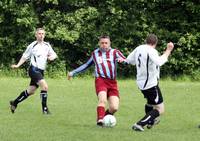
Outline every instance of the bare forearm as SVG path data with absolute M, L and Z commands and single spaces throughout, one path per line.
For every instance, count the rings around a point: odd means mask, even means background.
M 26 58 L 25 58 L 22 56 L 17 65 L 18 66 L 20 67 L 25 61 L 26 63 Z
M 164 55 L 168 58 L 171 53 L 171 50 L 166 50 L 164 53 Z
M 167 59 L 168 57 L 171 53 L 172 49 L 173 51 L 174 45 L 172 42 L 170 42 L 167 44 L 167 48 L 165 52 L 163 53 L 166 55 Z
M 53 55 L 55 56 L 49 56 L 48 59 L 50 61 L 52 61 L 56 59 L 57 57 L 57 55 Z
M 17 64 L 16 66 L 15 64 L 10 67 L 14 68 L 12 69 L 19 68 L 26 60 L 27 59 L 22 56 L 18 63 Z

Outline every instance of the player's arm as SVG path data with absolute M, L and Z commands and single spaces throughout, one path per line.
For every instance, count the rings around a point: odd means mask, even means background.
M 31 51 L 32 47 L 33 46 L 29 45 L 26 50 L 23 54 L 18 63 L 16 64 L 11 65 L 11 68 L 15 69 L 20 67 L 21 65 L 25 63 L 27 59 L 29 59 L 31 55 Z
M 89 60 L 87 62 L 76 69 L 72 71 L 68 72 L 67 77 L 69 81 L 74 75 L 75 75 L 84 71 L 90 67 L 94 62 L 93 63 L 92 55 Z
M 128 64 L 136 65 L 134 64 L 136 64 L 135 59 L 135 52 L 137 51 L 133 50 L 128 56 L 126 60 Z
M 57 55 L 52 48 L 51 46 L 50 49 L 48 53 L 48 57 L 47 55 L 49 61 L 52 61 L 56 59 L 57 57 Z
M 171 42 L 170 41 L 167 45 L 167 47 L 163 55 L 164 55 L 168 58 L 172 51 L 174 47 L 174 44 Z
M 171 53 L 172 49 L 173 51 L 174 45 L 172 42 L 169 42 L 167 45 L 167 47 L 164 53 L 162 54 L 164 55 L 159 56 L 157 52 L 152 52 L 148 55 L 150 55 L 150 57 L 155 64 L 161 66 L 165 63 L 167 62 L 168 58 Z
M 26 62 L 27 59 L 22 56 L 18 63 L 16 64 L 11 65 L 11 68 L 15 69 L 20 67 L 24 62 Z
M 126 63 L 126 58 L 118 49 L 116 52 L 116 56 L 117 62 L 122 63 Z

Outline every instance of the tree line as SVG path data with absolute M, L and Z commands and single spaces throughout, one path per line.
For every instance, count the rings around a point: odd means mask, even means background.
M 110 35 L 112 42 L 112 47 L 118 49 L 126 56 L 136 47 L 144 42 L 146 36 L 150 33 L 154 33 L 159 37 L 158 49 L 161 54 L 166 46 L 167 42 L 171 41 L 175 43 L 175 48 L 172 55 L 169 60 L 168 64 L 163 66 L 161 71 L 163 75 L 177 76 L 185 74 L 190 75 L 195 79 L 200 78 L 199 68 L 200 56 L 200 23 L 200 1 L 196 0 L 100 0 L 16 0 L 2 0 L 0 4 L 0 69 L 9 68 L 10 64 L 18 61 L 29 43 L 35 40 L 34 32 L 36 27 L 44 27 L 46 31 L 46 40 L 53 46 L 59 57 L 56 62 L 48 66 L 48 71 L 64 71 L 72 69 L 87 61 L 94 49 L 98 47 L 98 37 L 103 34 Z M 130 76 L 136 70 L 130 66 L 126 67 L 119 65 L 119 74 L 123 76 Z

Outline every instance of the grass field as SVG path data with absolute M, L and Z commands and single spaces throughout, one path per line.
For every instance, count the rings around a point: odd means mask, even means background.
M 133 80 L 120 80 L 119 83 L 121 97 L 120 102 L 120 108 L 116 115 L 117 121 L 117 125 L 113 128 L 100 128 L 96 126 L 96 108 L 97 100 L 94 88 L 94 83 L 92 78 L 77 78 L 70 81 L 63 79 L 47 79 L 49 86 L 49 97 L 48 101 L 49 107 L 52 113 L 50 116 L 42 115 L 41 110 L 39 91 L 34 95 L 19 105 L 15 114 L 10 113 L 8 104 L 9 100 L 13 99 L 23 90 L 29 85 L 29 78 L 16 78 L 4 77 L 0 79 L 0 141 L 162 141 L 200 141 L 200 129 L 196 127 L 200 124 L 200 83 L 196 82 L 177 82 L 169 80 L 161 81 L 160 85 L 165 101 L 166 113 L 161 119 L 161 123 L 157 126 L 150 130 L 145 129 L 145 132 L 136 132 L 131 130 L 132 124 L 142 117 L 144 113 L 144 105 L 145 101 Z

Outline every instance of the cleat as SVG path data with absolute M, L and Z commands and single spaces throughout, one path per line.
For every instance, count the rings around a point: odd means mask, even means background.
M 150 129 L 154 126 L 158 124 L 159 124 L 160 120 L 161 119 L 158 118 L 154 119 L 154 122 L 150 124 L 147 125 L 147 129 Z
M 97 122 L 97 125 L 103 127 L 103 119 L 99 119 Z
M 51 113 L 47 107 L 44 107 L 43 110 L 43 114 L 47 115 L 51 114 Z
M 144 130 L 144 129 L 140 124 L 139 126 L 136 122 L 132 127 L 133 130 L 143 132 Z
M 10 101 L 10 109 L 13 114 L 14 114 L 17 107 L 18 106 L 14 104 L 14 101 Z

